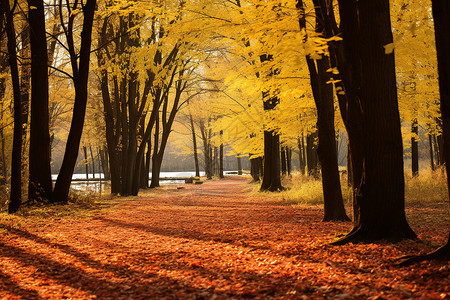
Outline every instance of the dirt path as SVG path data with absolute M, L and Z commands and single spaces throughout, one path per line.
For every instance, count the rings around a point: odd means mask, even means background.
M 419 251 L 427 251 L 429 247 L 409 241 L 393 245 L 350 245 L 335 247 L 326 245 L 336 233 L 344 232 L 350 228 L 350 223 L 321 223 L 322 211 L 317 207 L 295 207 L 264 199 L 264 195 L 252 196 L 248 191 L 248 178 L 234 176 L 220 181 L 211 181 L 201 185 L 184 185 L 183 189 L 171 187 L 143 193 L 138 199 L 120 200 L 113 207 L 95 212 L 94 216 L 80 217 L 51 217 L 44 219 L 14 217 L 0 220 L 0 299 L 207 299 L 255 298 L 302 299 L 364 299 L 407 298 L 440 299 L 450 296 L 450 269 L 447 263 L 425 262 L 410 268 L 400 268 L 391 266 L 392 258 Z

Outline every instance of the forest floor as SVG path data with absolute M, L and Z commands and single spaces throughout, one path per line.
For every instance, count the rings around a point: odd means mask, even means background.
M 0 213 L 0 299 L 280 299 L 450 299 L 450 267 L 448 262 L 423 262 L 407 267 L 396 267 L 396 259 L 405 255 L 427 252 L 444 243 L 447 235 L 448 207 L 445 202 L 419 205 L 407 208 L 410 224 L 423 241 L 406 241 L 395 244 L 351 244 L 343 246 L 329 246 L 337 235 L 347 232 L 352 226 L 349 222 L 321 222 L 323 211 L 320 206 L 305 206 L 291 205 L 260 193 L 252 193 L 248 177 L 231 176 L 223 180 L 208 181 L 201 185 L 182 185 L 181 189 L 171 186 L 143 192 L 139 197 L 119 198 L 98 201 L 94 207 L 76 209 L 63 206 L 29 210 L 13 216 Z

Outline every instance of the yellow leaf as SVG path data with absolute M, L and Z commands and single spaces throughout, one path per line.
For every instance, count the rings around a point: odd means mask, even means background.
M 387 44 L 383 46 L 385 49 L 385 54 L 392 54 L 394 50 L 394 43 L 391 43 Z

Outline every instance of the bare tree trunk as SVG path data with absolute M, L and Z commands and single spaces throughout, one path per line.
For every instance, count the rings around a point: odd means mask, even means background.
M 286 175 L 287 171 L 287 167 L 286 160 L 287 159 L 286 155 L 286 151 L 284 146 L 281 147 L 281 153 L 280 151 L 281 157 L 281 173 L 282 175 Z
M 41 202 L 45 199 L 52 201 L 56 199 L 52 198 L 52 184 L 50 162 L 50 150 L 49 117 L 48 70 L 47 41 L 46 43 L 45 20 L 43 2 L 38 0 L 28 0 L 28 7 L 34 7 L 34 9 L 29 9 L 29 23 L 33 33 L 30 35 L 31 55 L 31 110 L 30 133 L 29 166 L 29 181 L 28 198 L 30 202 Z M 76 144 L 71 147 L 78 147 Z
M 342 0 L 339 2 L 341 11 L 341 20 L 345 20 L 346 16 L 358 16 L 351 25 L 345 29 L 357 34 L 357 44 L 347 44 L 348 47 L 352 47 L 361 63 L 361 83 L 360 102 L 364 115 L 362 119 L 363 123 L 363 135 L 357 138 L 362 140 L 363 168 L 362 179 L 353 186 L 359 187 L 354 201 L 355 217 L 353 230 L 342 239 L 335 243 L 340 244 L 348 242 L 387 240 L 398 240 L 416 237 L 406 220 L 404 205 L 404 185 L 402 139 L 401 135 L 396 86 L 394 54 L 386 52 L 383 46 L 392 43 L 392 36 L 388 0 L 380 0 L 362 1 L 350 3 Z M 359 174 L 355 174 L 357 163 L 352 159 L 353 179 L 358 179 Z M 352 147 L 351 152 L 353 158 L 360 151 Z M 351 145 L 354 140 L 349 129 L 349 136 Z M 352 40 L 346 40 L 344 33 L 344 44 Z
M 237 163 L 238 175 L 242 175 L 243 174 L 242 169 L 241 157 L 240 157 L 238 153 L 237 158 Z
M 92 148 L 90 144 L 89 146 L 90 154 L 91 158 L 92 168 L 93 179 L 95 179 L 95 175 L 96 171 L 95 166 L 95 160 L 93 154 Z
M 78 55 L 75 54 L 73 42 L 73 32 L 69 32 L 68 39 L 72 41 L 69 45 L 71 59 L 75 90 L 75 96 L 71 126 L 69 132 L 64 156 L 60 172 L 57 179 L 53 193 L 57 202 L 67 203 L 70 186 L 78 154 L 83 128 L 86 110 L 88 95 L 88 83 L 90 59 L 91 37 L 92 33 L 94 13 L 96 8 L 96 0 L 87 0 L 82 7 L 83 16 L 83 25 L 81 35 L 81 40 L 80 51 Z
M 430 162 L 430 166 L 432 171 L 435 171 L 434 157 L 433 146 L 432 138 L 432 134 L 431 133 L 429 134 L 428 135 L 429 148 Z
M 87 149 L 84 145 L 83 147 L 84 158 L 85 172 L 86 176 L 87 184 L 89 183 L 89 163 L 87 153 Z
M 197 145 L 195 130 L 192 114 L 189 114 L 190 120 L 191 129 L 193 142 L 194 163 L 195 165 L 195 175 L 196 177 L 200 177 L 199 160 L 198 158 Z
M 10 68 L 12 84 L 13 86 L 14 110 L 14 126 L 13 143 L 11 165 L 11 182 L 10 199 L 8 209 L 8 213 L 14 213 L 18 211 L 22 201 L 21 179 L 22 145 L 22 109 L 19 74 L 17 63 L 16 42 L 13 15 L 8 1 L 1 3 L 1 8 L 0 12 L 6 16 L 6 31 L 8 40 L 7 44 Z
M 414 135 L 411 138 L 411 150 L 412 176 L 414 177 L 419 175 L 419 163 L 418 142 L 418 128 L 417 119 L 414 119 L 412 123 L 411 129 L 411 133 Z
M 219 152 L 220 150 L 219 157 L 219 176 L 220 178 L 224 178 L 224 154 L 223 138 L 223 132 L 221 129 L 220 133 L 221 141 Z

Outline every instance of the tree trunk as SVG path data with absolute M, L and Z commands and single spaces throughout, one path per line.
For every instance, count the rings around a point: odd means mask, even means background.
M 239 154 L 237 156 L 237 163 L 238 175 L 242 175 L 243 174 L 242 169 L 241 158 Z
M 84 145 L 83 147 L 84 159 L 85 168 L 85 172 L 86 176 L 87 184 L 89 183 L 89 164 L 87 154 L 87 149 Z
M 304 142 L 304 140 L 303 133 L 301 137 L 298 137 L 298 141 L 299 157 L 299 167 L 302 175 L 305 175 L 306 163 L 306 152 Z
M 219 149 L 219 176 L 220 178 L 224 178 L 224 149 L 222 140 L 223 132 L 221 129 L 220 133 L 221 139 L 221 143 Z
M 35 7 L 29 10 L 29 22 L 32 33 L 30 30 L 31 60 L 31 110 L 30 133 L 29 166 L 29 181 L 28 198 L 30 202 L 41 202 L 45 199 L 52 201 L 59 198 L 52 198 L 52 184 L 50 162 L 50 151 L 49 118 L 48 69 L 47 63 L 48 61 L 44 10 L 43 1 L 35 0 L 28 0 L 28 7 Z
M 444 165 L 444 155 L 443 142 L 443 138 L 442 134 L 440 134 L 436 136 L 436 145 L 435 149 L 437 150 L 437 165 L 440 166 Z
M 340 244 L 348 242 L 387 240 L 394 241 L 416 237 L 406 221 L 404 206 L 404 183 L 402 142 L 396 89 L 394 57 L 393 53 L 386 53 L 384 46 L 392 43 L 392 36 L 390 24 L 389 5 L 389 0 L 359 1 L 357 5 L 340 0 L 340 9 L 351 9 L 341 14 L 341 20 L 345 19 L 346 15 L 358 15 L 357 23 L 347 30 L 359 32 L 359 43 L 346 46 L 354 48 L 360 58 L 361 66 L 361 86 L 360 99 L 363 112 L 364 110 L 362 139 L 363 143 L 363 179 L 357 184 L 359 190 L 354 201 L 355 217 L 353 230 L 344 238 L 335 243 Z M 357 178 L 354 158 L 358 151 L 352 147 L 351 152 L 352 156 L 353 178 Z M 351 147 L 354 140 L 350 139 Z M 345 40 L 344 33 L 344 43 L 350 42 Z
M 61 169 L 56 182 L 54 192 L 55 200 L 63 203 L 67 203 L 70 186 L 77 158 L 83 129 L 87 103 L 88 93 L 88 84 L 90 57 L 91 38 L 93 23 L 93 19 L 96 6 L 96 0 L 87 0 L 82 8 L 83 14 L 83 25 L 81 35 L 80 53 L 77 57 L 73 49 L 71 52 L 72 69 L 74 78 L 75 96 L 72 119 Z M 69 35 L 69 39 L 74 37 Z
M 291 161 L 292 155 L 292 150 L 288 147 L 286 147 L 287 159 L 287 172 L 289 176 L 291 175 L 291 171 L 292 165 Z
M 438 62 L 439 84 L 442 121 L 443 125 L 442 127 L 443 133 L 444 155 L 447 177 L 447 186 L 450 187 L 450 88 L 449 84 L 450 80 L 450 38 L 448 34 L 450 30 L 450 20 L 448 17 L 450 14 L 450 3 L 445 0 L 432 0 L 433 15 L 435 23 L 435 33 Z M 445 245 L 435 252 L 440 254 L 438 256 L 447 260 L 450 258 L 450 233 Z
M 30 28 L 28 20 L 24 19 L 22 22 L 23 25 L 21 34 L 21 41 L 22 45 L 21 54 L 21 70 L 20 87 L 22 102 L 22 156 L 27 158 L 27 130 L 29 123 L 28 117 L 29 115 L 30 93 L 30 81 L 31 77 L 30 60 Z M 26 170 L 28 170 L 27 162 L 22 160 L 22 172 L 24 177 L 26 177 Z M 50 158 L 51 161 L 51 155 Z
M 10 68 L 12 85 L 13 85 L 14 113 L 14 126 L 13 143 L 11 163 L 11 180 L 10 199 L 8 209 L 8 213 L 14 213 L 18 211 L 22 201 L 21 162 L 22 164 L 22 108 L 19 73 L 17 63 L 16 43 L 15 32 L 13 17 L 13 11 L 11 11 L 8 0 L 7 2 L 2 3 L 0 12 L 4 13 L 6 17 L 6 32 L 8 40 L 7 44 Z
M 190 120 L 191 129 L 193 142 L 194 163 L 195 165 L 195 175 L 196 177 L 200 177 L 200 173 L 198 156 L 197 147 L 196 137 L 194 124 L 192 114 L 189 114 Z
M 259 159 L 261 158 L 257 157 L 259 158 L 252 158 L 250 159 L 251 171 L 252 181 L 255 182 L 259 182 L 260 180 L 260 174 Z
M 442 120 L 442 132 L 444 143 L 444 157 L 447 176 L 447 187 L 450 187 L 450 101 L 450 87 L 448 83 L 450 82 L 450 38 L 448 34 L 450 30 L 450 20 L 448 17 L 450 14 L 450 3 L 446 0 L 432 0 L 432 5 L 435 28 L 435 35 L 438 64 L 440 99 L 440 104 Z M 432 259 L 449 260 L 450 258 L 450 231 L 446 244 L 433 252 L 422 256 L 413 257 L 402 264 L 405 265 L 415 262 Z
M 333 89 L 332 85 L 327 83 L 332 79 L 329 71 L 330 67 L 330 62 L 328 57 L 324 56 L 315 63 L 311 57 L 307 56 L 306 58 L 309 71 L 312 90 L 317 110 L 317 125 L 318 147 L 317 152 L 321 167 L 324 204 L 324 216 L 323 221 L 345 221 L 349 220 L 346 214 L 342 197 L 337 159 L 336 136 L 334 125 L 334 104 Z M 324 21 L 322 10 L 317 0 L 315 0 L 316 20 L 316 32 L 320 34 L 325 34 Z M 300 26 L 305 27 L 305 20 L 300 20 Z M 313 144 L 312 138 L 307 144 Z M 303 7 L 300 3 L 300 7 L 303 12 Z
M 348 221 L 350 220 L 346 214 L 343 201 L 340 182 L 337 157 L 337 152 L 335 140 L 334 117 L 334 108 L 333 87 L 326 83 L 331 79 L 331 75 L 327 71 L 330 67 L 328 57 L 324 57 L 317 61 L 318 78 L 319 84 L 318 102 L 316 102 L 318 117 L 317 125 L 318 129 L 318 139 L 319 143 L 317 151 L 321 167 L 324 202 L 324 216 L 323 221 Z
M 432 135 L 430 134 L 428 134 L 429 148 L 430 162 L 430 166 L 432 171 L 435 171 L 434 156 L 433 148 Z
M 281 173 L 282 175 L 286 175 L 287 171 L 287 165 L 286 161 L 287 159 L 286 150 L 284 146 L 281 147 L 281 153 L 280 151 L 281 157 Z
M 158 159 L 159 136 L 160 132 L 160 127 L 159 112 L 156 117 L 155 127 L 154 142 L 153 148 L 152 163 L 152 172 L 150 188 L 154 188 L 159 186 L 159 181 L 160 165 Z
M 318 162 L 317 147 L 315 143 L 315 140 L 317 136 L 317 132 L 309 134 L 308 134 L 306 138 L 306 156 L 308 175 L 313 177 L 318 178 L 319 174 L 318 166 Z
M 265 129 L 264 134 L 264 170 L 263 177 L 260 189 L 262 191 L 279 191 L 284 189 L 281 183 L 280 156 L 280 148 L 279 135 L 273 130 L 269 131 Z M 262 92 L 263 104 L 264 110 L 272 110 L 279 102 L 278 97 L 272 94 L 274 91 L 267 90 Z M 259 56 L 261 63 L 272 60 L 272 55 L 267 54 Z M 273 76 L 274 70 L 273 72 L 269 76 Z
M 146 187 L 149 187 L 149 182 L 150 178 L 149 177 L 150 172 L 151 154 L 151 139 L 149 139 L 148 142 L 146 156 L 145 174 L 146 182 Z
M 411 129 L 411 133 L 414 135 L 411 138 L 411 160 L 412 176 L 414 177 L 419 175 L 419 163 L 418 142 L 418 128 L 417 119 L 414 119 L 412 123 Z
M 0 130 L 0 172 L 1 170 L 0 179 L 0 185 L 4 188 L 6 187 L 7 177 L 8 177 L 6 157 L 6 152 L 5 154 L 6 146 L 5 136 L 4 134 L 3 125 L 2 123 Z M 0 78 L 0 120 L 3 120 L 4 112 L 4 97 L 6 89 L 6 79 L 4 78 Z M 2 68 L 0 72 L 3 70 L 3 66 L 0 66 Z M 1 10 L 1 5 L 0 8 Z
M 92 170 L 93 179 L 95 179 L 95 175 L 96 171 L 95 166 L 95 160 L 93 155 L 92 148 L 93 147 L 89 146 L 90 154 L 91 158 Z

